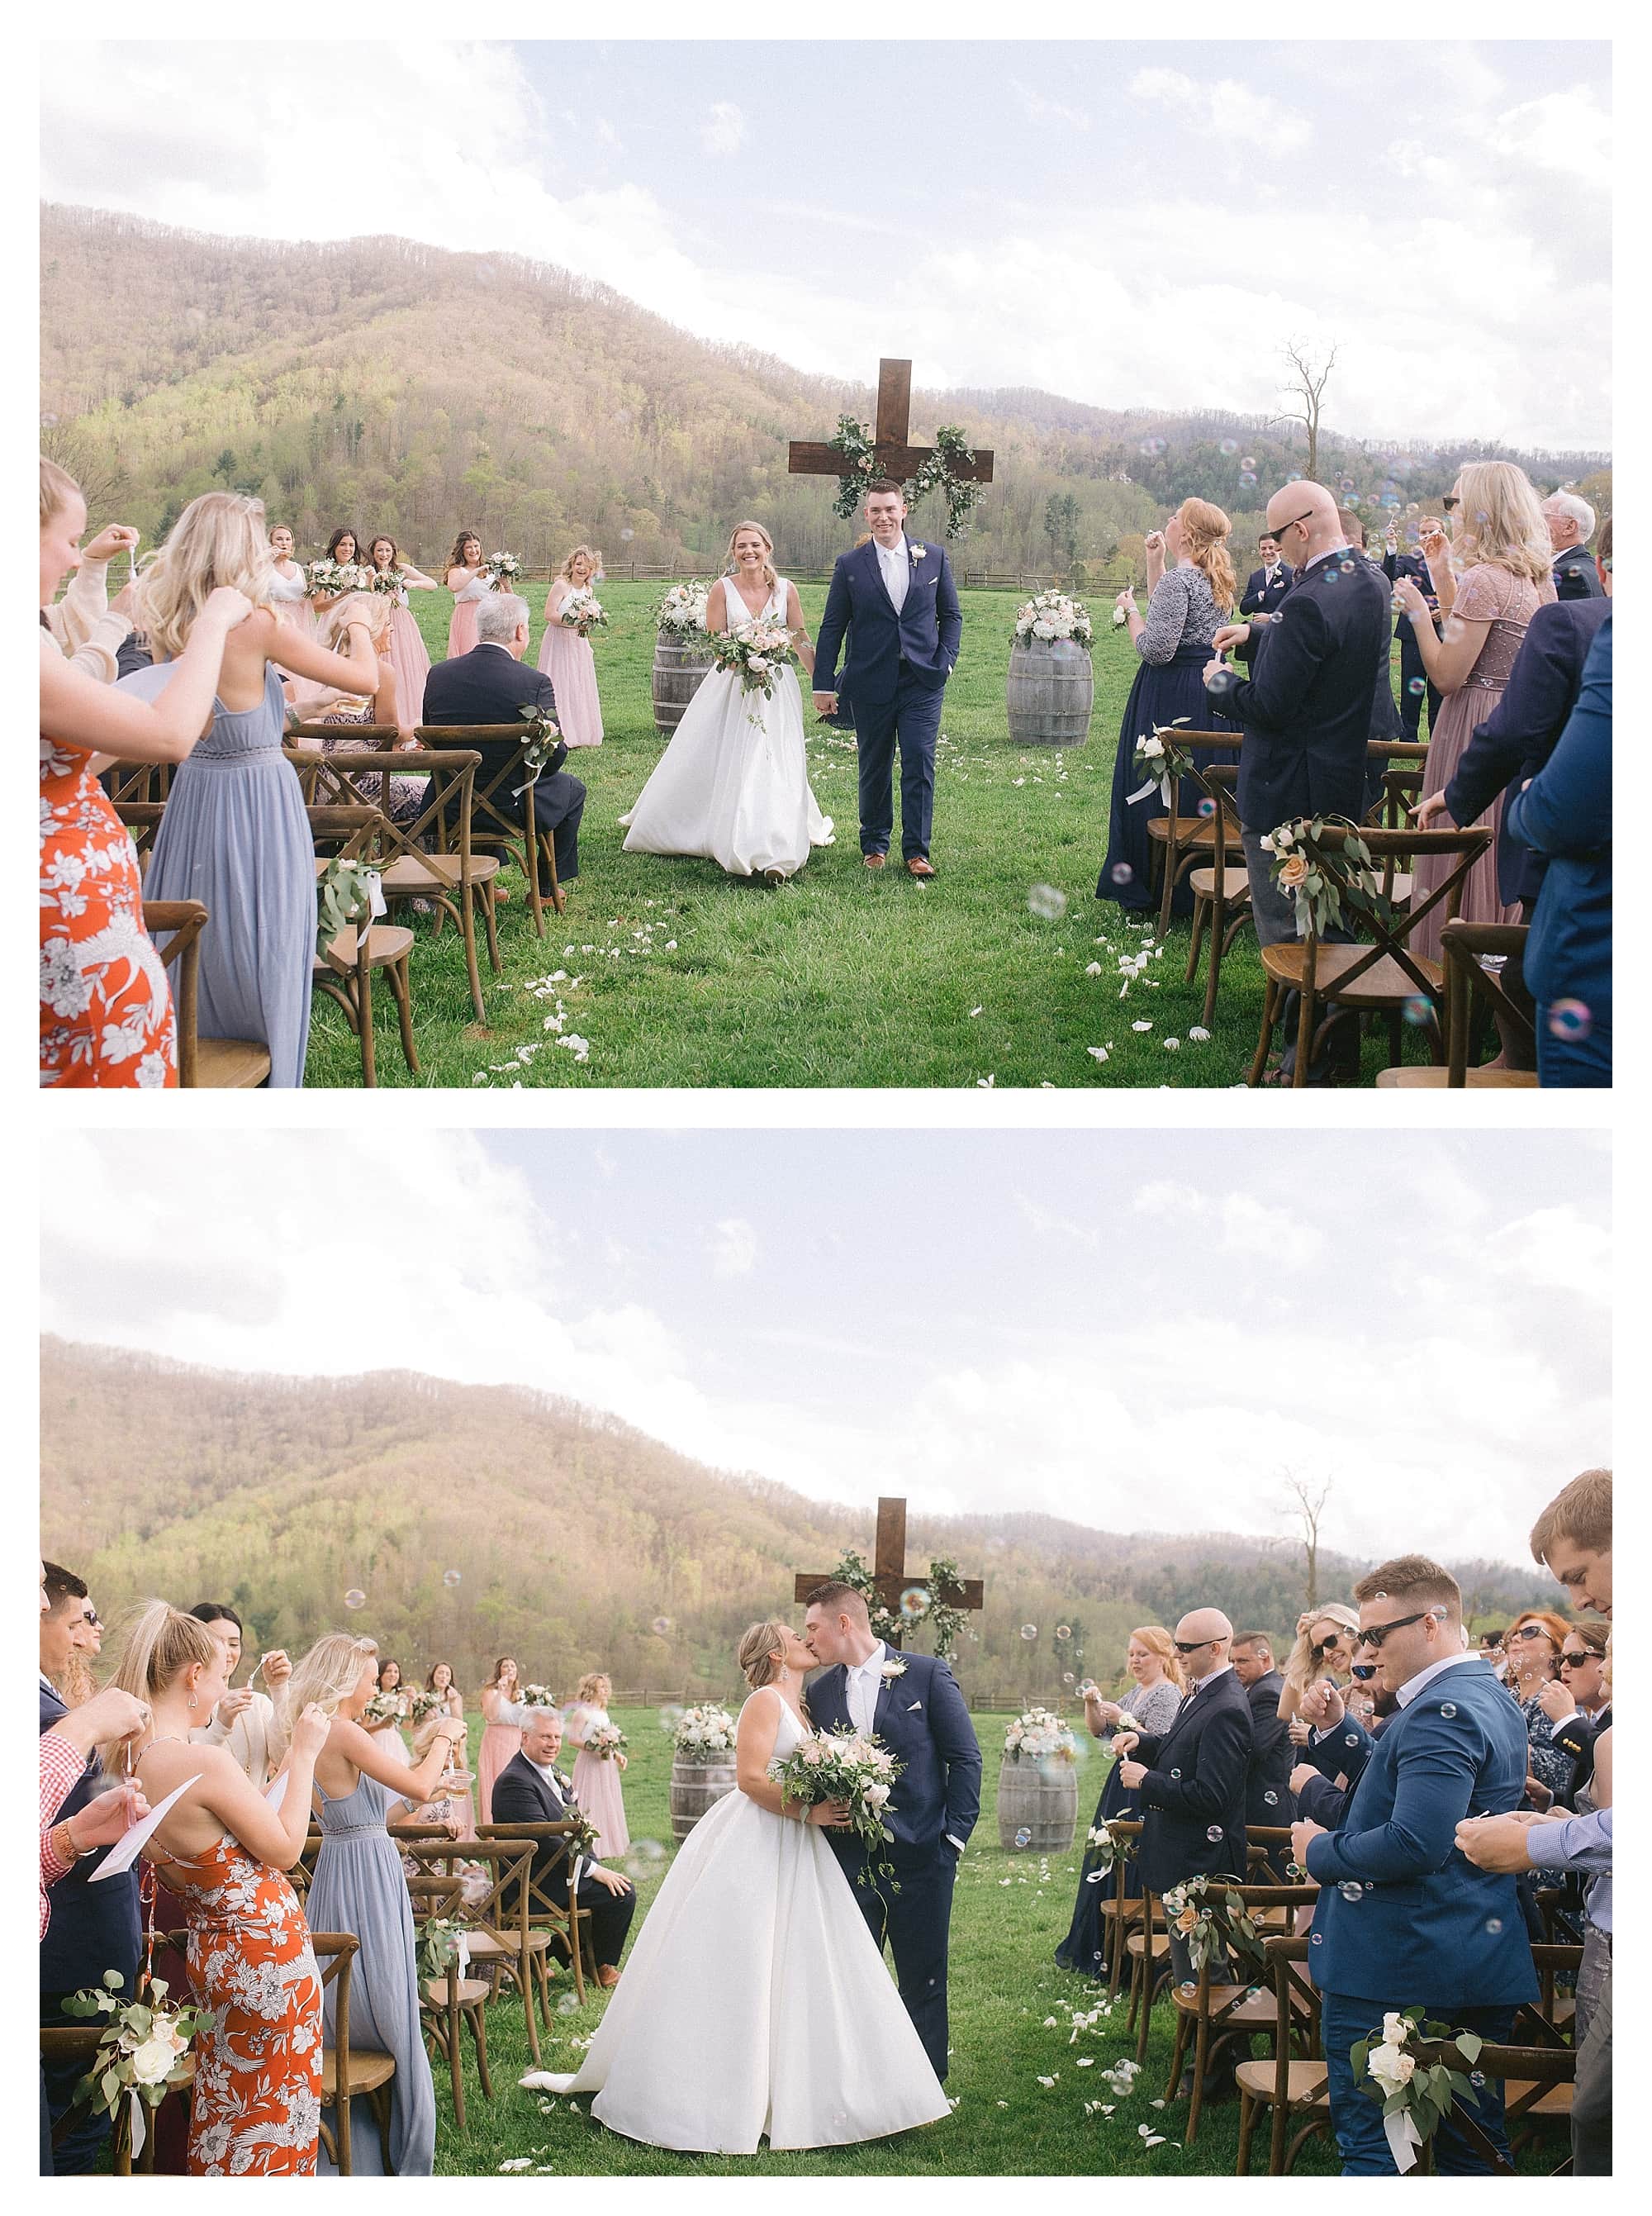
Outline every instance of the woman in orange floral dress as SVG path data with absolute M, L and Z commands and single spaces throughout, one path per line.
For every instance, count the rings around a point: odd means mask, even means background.
M 146 1850 L 187 1910 L 189 1977 L 194 2002 L 214 2015 L 197 2037 L 187 2161 L 191 2176 L 314 2176 L 316 2169 L 322 2069 L 322 1994 L 304 1914 L 285 1873 L 298 1864 L 308 1830 L 314 1761 L 327 1736 L 328 1720 L 319 1708 L 307 1708 L 294 1723 L 279 1808 L 254 1788 L 226 1748 L 190 1742 L 188 1733 L 228 1691 L 223 1651 L 198 1621 L 157 1600 L 149 1604 L 131 1635 L 114 1682 L 150 1703 L 151 1725 L 138 1757 L 138 1770 L 151 1806 L 188 1784 Z
M 112 760 L 175 763 L 186 758 L 209 725 L 225 637 L 253 606 L 243 592 L 221 586 L 206 600 L 172 685 L 153 705 L 117 690 L 70 665 L 43 625 L 41 631 L 40 884 L 40 1082 L 44 1086 L 175 1086 L 175 1041 L 171 994 L 159 954 L 143 928 L 141 885 L 131 837 L 96 779 Z M 77 569 L 87 509 L 78 489 L 64 471 L 43 459 L 40 466 L 41 608 L 51 605 L 64 578 Z

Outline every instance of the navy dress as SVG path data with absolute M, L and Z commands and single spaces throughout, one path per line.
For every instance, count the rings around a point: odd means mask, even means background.
M 1087 1850 L 1080 1871 L 1080 1880 L 1069 1932 L 1055 1949 L 1054 1960 L 1062 1967 L 1105 1982 L 1108 1973 L 1102 1925 L 1102 1904 L 1111 1898 L 1139 1898 L 1142 1889 L 1133 1860 L 1116 1854 L 1111 1870 L 1096 1873 L 1091 1853 Z M 1124 1704 L 1149 1736 L 1162 1736 L 1174 1721 L 1182 1697 L 1173 1681 L 1164 1678 L 1145 1693 L 1133 1692 Z M 1116 1760 L 1109 1767 L 1090 1828 L 1116 1818 L 1137 1819 L 1140 1813 L 1137 1796 L 1121 1785 Z
M 1229 618 L 1218 609 L 1204 571 L 1185 561 L 1166 572 L 1154 591 L 1137 648 L 1141 663 L 1122 718 L 1113 778 L 1107 853 L 1097 886 L 1097 898 L 1114 901 L 1128 912 L 1157 913 L 1160 896 L 1153 890 L 1148 821 L 1165 811 L 1157 786 L 1133 804 L 1128 797 L 1146 781 L 1134 761 L 1135 743 L 1156 727 L 1183 719 L 1186 728 L 1201 731 L 1234 729 L 1229 718 L 1216 713 L 1201 680 L 1215 632 Z M 1202 793 L 1192 778 L 1182 779 L 1178 796 L 1178 811 L 1195 817 Z M 1190 915 L 1194 900 L 1185 877 L 1174 894 L 1172 914 Z M 1234 758 L 1213 752 L 1200 755 L 1201 765 Z

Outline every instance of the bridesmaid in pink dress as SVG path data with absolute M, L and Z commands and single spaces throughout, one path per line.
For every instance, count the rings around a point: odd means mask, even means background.
M 476 645 L 476 620 L 480 600 L 488 588 L 482 574 L 483 553 L 480 539 L 470 531 L 461 531 L 456 538 L 445 576 L 445 585 L 456 598 L 448 638 L 447 658 L 451 660 L 469 653 Z
M 603 726 L 593 648 L 588 638 L 559 621 L 560 609 L 570 593 L 590 586 L 600 568 L 600 556 L 583 543 L 573 550 L 551 584 L 544 611 L 545 625 L 538 656 L 538 668 L 550 678 L 556 702 L 556 720 L 568 748 L 600 746 L 603 739 Z
M 356 534 L 347 526 L 341 526 L 333 532 L 325 549 L 327 559 L 340 565 L 359 565 L 361 562 Z M 322 618 L 346 595 L 336 594 L 312 594 L 310 601 L 312 625 L 319 632 Z
M 1476 727 L 1489 718 L 1501 699 L 1528 625 L 1538 606 L 1556 598 L 1547 527 L 1536 494 L 1523 471 L 1513 463 L 1493 461 L 1463 465 L 1448 505 L 1455 541 L 1465 566 L 1454 571 L 1444 538 L 1423 548 L 1445 622 L 1438 638 L 1423 596 L 1409 579 L 1396 584 L 1395 599 L 1409 619 L 1428 677 L 1444 698 L 1442 709 L 1430 736 L 1425 767 L 1429 796 L 1417 810 L 1418 821 L 1427 828 L 1449 828 L 1442 797 Z M 1459 914 L 1465 921 L 1518 924 L 1521 911 L 1500 899 L 1495 840 L 1465 879 Z M 1413 951 L 1440 961 L 1444 904 L 1424 920 L 1407 942 Z M 1444 879 L 1451 866 L 1448 858 L 1416 858 L 1413 899 L 1420 899 Z M 1501 829 L 1506 795 L 1477 822 Z
M 454 1762 L 439 1780 L 431 1800 L 417 1810 L 417 1820 L 427 1822 L 455 1821 L 458 1826 L 457 1836 L 461 1842 L 476 1837 L 474 1809 L 469 1775 L 464 1758 L 456 1747 Z M 413 1724 L 413 1745 L 415 1759 L 421 1761 L 432 1745 L 442 1718 L 446 1715 L 464 1722 L 464 1700 L 454 1683 L 451 1665 L 444 1660 L 434 1664 L 427 1676 L 426 1696 L 439 1703 Z
M 515 1659 L 507 1656 L 497 1659 L 493 1675 L 482 1690 L 480 1697 L 485 1724 L 479 1748 L 477 1769 L 477 1804 L 481 1823 L 492 1823 L 492 1791 L 500 1771 L 520 1751 L 521 1726 L 528 1713 L 516 1699 L 519 1681 Z
M 393 570 L 399 572 L 402 582 L 390 595 L 394 603 L 387 656 L 396 674 L 397 697 L 405 724 L 412 727 L 422 722 L 424 687 L 430 667 L 428 652 L 408 605 L 408 589 L 436 589 L 435 581 L 405 560 L 392 537 L 382 533 L 372 541 L 368 562 L 376 578 Z
M 303 565 L 296 562 L 294 533 L 290 526 L 278 524 L 270 530 L 269 541 L 273 562 L 270 602 L 278 620 L 292 625 L 306 636 L 314 636 L 315 620 L 310 603 L 307 576 Z
M 620 1775 L 628 1764 L 623 1752 L 608 1757 L 586 1751 L 586 1741 L 595 1725 L 609 1725 L 608 1706 L 612 1697 L 611 1679 L 601 1672 L 583 1676 L 565 1717 L 568 1739 L 580 1749 L 573 1773 L 574 1795 L 580 1807 L 596 1827 L 599 1837 L 593 1853 L 598 1859 L 622 1855 L 630 1845 L 624 1811 Z

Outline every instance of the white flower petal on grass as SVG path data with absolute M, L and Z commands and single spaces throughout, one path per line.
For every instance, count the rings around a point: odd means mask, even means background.
M 1207 1043 L 1212 1035 L 1207 1029 L 1201 1025 L 1189 1026 L 1188 1036 L 1190 1042 L 1198 1043 Z
M 1162 1043 L 1163 1046 L 1165 1050 L 1173 1051 L 1179 1050 L 1180 1042 L 1179 1038 L 1173 1037 L 1166 1037 Z
M 1098 976 L 1103 973 L 1100 962 L 1091 962 L 1086 967 L 1085 975 L 1090 976 Z
M 969 1014 L 972 1019 L 980 1016 L 983 1012 L 983 1006 L 977 1006 L 970 1011 Z
M 1152 1019 L 1139 1019 L 1133 1023 L 1133 1030 L 1138 1033 L 1150 1031 L 1152 1027 Z
M 1086 1049 L 1087 1054 L 1099 1062 L 1105 1062 L 1108 1056 L 1108 1049 L 1104 1046 L 1091 1046 Z

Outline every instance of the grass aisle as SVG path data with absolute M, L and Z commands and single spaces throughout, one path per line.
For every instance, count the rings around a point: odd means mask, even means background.
M 949 686 L 937 765 L 933 882 L 920 885 L 894 866 L 874 877 L 859 860 L 854 742 L 808 722 L 811 779 L 838 840 L 779 889 L 730 881 L 712 862 L 623 854 L 619 823 L 663 750 L 651 718 L 652 612 L 663 587 L 621 583 L 603 588 L 613 624 L 595 643 L 606 740 L 569 760 L 590 789 L 580 840 L 581 871 L 566 914 L 535 938 L 518 871 L 506 871 L 500 979 L 482 961 L 488 1024 L 475 1024 L 458 934 L 415 917 L 414 1009 L 421 1077 L 410 1080 L 396 1045 L 389 994 L 378 994 L 380 1084 L 682 1086 L 1233 1085 L 1243 1080 L 1260 1017 L 1262 983 L 1253 939 L 1246 933 L 1228 961 L 1211 1040 L 1188 1039 L 1202 1013 L 1203 982 L 1184 985 L 1188 928 L 1177 926 L 1151 976 L 1120 1000 L 1116 961 L 1145 939 L 1111 902 L 1096 902 L 1116 735 L 1136 663 L 1126 635 L 1104 629 L 1095 652 L 1096 699 L 1089 744 L 1066 752 L 1013 748 L 1005 731 L 1004 688 L 1016 594 L 965 592 L 962 662 Z M 306 1071 L 310 1086 L 359 1084 L 359 1052 L 336 1006 L 317 998 Z M 412 600 L 434 659 L 444 654 L 451 602 L 445 593 L 415 593 Z M 1052 922 L 1030 912 L 1028 894 L 1039 883 L 1066 895 L 1066 914 Z M 817 627 L 826 587 L 801 588 L 805 620 Z M 556 1043 L 570 1034 L 588 1041 L 587 1061 Z M 1386 1057 L 1375 1042 L 1367 1046 L 1367 1080 Z M 534 588 L 536 654 L 544 588 Z

